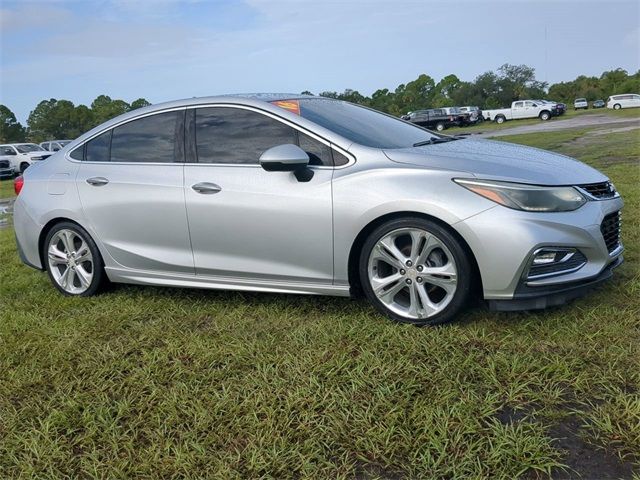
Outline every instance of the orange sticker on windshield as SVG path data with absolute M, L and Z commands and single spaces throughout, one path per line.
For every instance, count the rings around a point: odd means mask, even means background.
M 300 108 L 299 101 L 295 100 L 279 100 L 281 101 L 276 101 L 270 102 L 273 104 L 281 108 L 285 109 L 294 113 L 298 115 L 300 115 Z

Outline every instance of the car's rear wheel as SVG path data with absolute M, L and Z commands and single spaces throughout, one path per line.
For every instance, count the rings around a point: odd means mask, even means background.
M 616 104 L 612 107 L 616 110 L 618 110 L 622 108 L 620 104 Z
M 360 255 L 359 272 L 363 290 L 368 300 L 381 312 L 395 321 L 420 325 L 434 325 L 453 320 L 462 309 L 470 296 L 472 279 L 471 264 L 459 240 L 451 233 L 437 223 L 426 219 L 410 217 L 387 222 L 374 230 L 365 242 Z
M 505 120 L 506 120 L 504 116 L 497 116 L 495 119 L 496 123 L 501 124 L 505 122 Z
M 441 122 L 440 122 L 436 124 L 436 130 L 439 132 L 444 130 L 445 128 L 445 124 Z
M 47 234 L 43 247 L 43 256 L 49 276 L 55 287 L 65 295 L 82 296 L 90 296 L 98 292 L 105 278 L 102 258 L 94 242 L 86 231 L 76 224 L 69 222 L 61 222 L 53 227 Z

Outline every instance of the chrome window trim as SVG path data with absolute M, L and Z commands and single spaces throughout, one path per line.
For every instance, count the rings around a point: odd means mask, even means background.
M 313 138 L 333 150 L 335 150 L 345 156 L 349 160 L 345 165 L 335 166 L 309 166 L 309 168 L 316 170 L 336 170 L 349 167 L 356 163 L 355 156 L 343 148 L 291 121 L 266 110 L 251 106 L 238 104 L 220 102 L 218 103 L 208 103 L 176 107 L 156 111 L 144 114 L 128 119 L 122 121 L 105 129 L 101 130 L 85 140 L 79 145 L 65 153 L 65 159 L 73 163 L 127 165 L 171 165 L 245 167 L 261 168 L 260 164 L 215 163 L 185 162 L 96 162 L 81 160 L 77 160 L 70 157 L 70 153 L 83 146 L 94 138 L 104 133 L 108 130 L 114 129 L 129 122 L 150 116 L 173 111 L 184 111 L 193 109 L 215 107 L 234 108 L 253 111 L 257 113 L 265 115 L 273 119 L 281 122 L 300 132 Z

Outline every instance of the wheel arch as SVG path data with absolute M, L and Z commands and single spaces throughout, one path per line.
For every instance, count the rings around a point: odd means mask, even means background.
M 481 274 L 474 253 L 469 245 L 460 233 L 448 223 L 437 217 L 420 212 L 412 211 L 398 211 L 385 214 L 376 218 L 363 227 L 354 240 L 349 251 L 348 264 L 348 279 L 352 296 L 357 297 L 362 296 L 361 282 L 358 265 L 361 251 L 367 238 L 377 227 L 386 222 L 391 220 L 408 217 L 417 217 L 432 221 L 444 228 L 458 240 L 468 256 L 472 267 L 473 273 L 472 285 L 474 290 L 474 295 L 483 291 Z

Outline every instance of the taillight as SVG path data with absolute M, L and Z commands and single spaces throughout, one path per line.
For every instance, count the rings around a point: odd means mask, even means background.
M 16 195 L 19 195 L 24 185 L 24 180 L 23 176 L 19 176 L 14 179 L 14 190 Z

